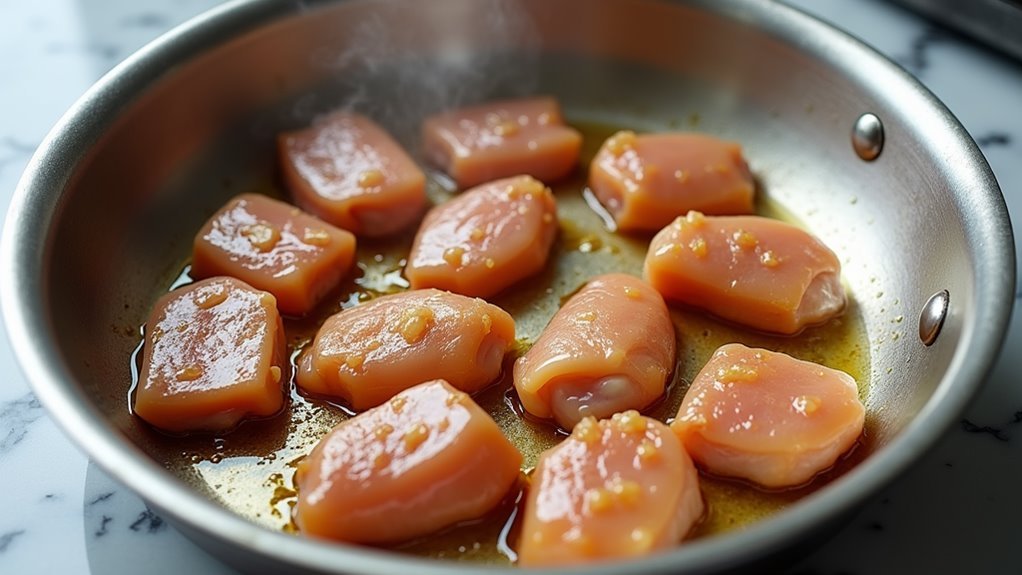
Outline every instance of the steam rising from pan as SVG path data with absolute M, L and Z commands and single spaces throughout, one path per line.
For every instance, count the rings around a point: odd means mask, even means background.
M 396 24 L 407 20 L 398 16 L 407 7 L 401 2 L 382 1 L 371 15 L 356 25 L 345 50 L 340 53 L 324 49 L 312 55 L 314 66 L 328 68 L 336 83 L 331 89 L 312 93 L 299 99 L 291 111 L 291 122 L 306 123 L 326 112 L 343 109 L 368 115 L 381 124 L 405 145 L 415 148 L 421 119 L 428 114 L 494 98 L 534 94 L 538 83 L 537 67 L 540 45 L 538 33 L 532 20 L 513 0 L 434 1 L 414 27 Z M 433 45 L 435 49 L 427 51 L 412 49 L 418 45 Z M 479 50 L 481 37 L 485 50 Z M 515 46 L 513 54 L 507 46 Z

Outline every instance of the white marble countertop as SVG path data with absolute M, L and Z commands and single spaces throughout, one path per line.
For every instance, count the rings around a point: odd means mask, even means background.
M 1019 514 L 1022 509 L 1022 386 L 1015 385 L 1022 368 L 1022 314 L 1015 310 L 1004 352 L 980 395 L 934 449 L 900 479 L 865 505 L 841 533 L 793 567 L 791 573 L 1018 573 L 1022 568 Z M 61 573 L 65 574 L 190 573 L 194 575 L 234 573 L 182 537 L 131 493 L 115 484 L 70 443 L 42 409 L 19 370 L 4 332 L 0 332 L 0 436 L 0 490 L 4 513 L 0 514 L 0 573 Z M 31 2 L 3 1 L 0 27 L 0 202 L 5 212 L 14 187 L 32 152 L 57 119 L 90 84 L 133 51 L 172 26 L 217 3 L 213 0 L 40 0 Z M 978 142 L 997 176 L 1016 226 L 1022 221 L 1022 64 L 943 29 L 897 7 L 877 0 L 799 0 L 792 2 L 863 39 L 914 74 L 948 106 Z

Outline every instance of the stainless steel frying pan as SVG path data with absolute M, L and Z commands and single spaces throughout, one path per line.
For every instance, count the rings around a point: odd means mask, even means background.
M 872 451 L 858 465 L 789 508 L 744 530 L 690 542 L 674 551 L 631 563 L 590 568 L 592 572 L 710 572 L 752 565 L 816 538 L 917 459 L 942 433 L 977 390 L 998 351 L 1011 309 L 1015 275 L 1010 223 L 997 184 L 975 144 L 947 110 L 907 74 L 855 40 L 783 5 L 763 0 L 688 1 L 482 0 L 299 2 L 256 0 L 229 3 L 165 35 L 117 67 L 76 103 L 39 148 L 16 191 L 4 231 L 0 264 L 4 315 L 15 350 L 40 399 L 72 438 L 104 469 L 140 495 L 204 548 L 248 572 L 452 573 L 480 568 L 295 537 L 229 510 L 245 507 L 205 488 L 200 469 L 171 465 L 154 444 L 162 442 L 127 412 L 132 357 L 148 308 L 186 264 L 192 235 L 211 212 L 234 193 L 274 187 L 273 136 L 343 105 L 370 114 L 413 148 L 420 117 L 442 108 L 499 97 L 548 92 L 561 98 L 570 120 L 646 130 L 697 129 L 742 142 L 765 197 L 837 250 L 866 342 Z

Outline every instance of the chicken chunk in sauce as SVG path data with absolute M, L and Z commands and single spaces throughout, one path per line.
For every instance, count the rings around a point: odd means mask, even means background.
M 593 279 L 563 305 L 528 352 L 516 361 L 514 368 L 514 385 L 525 410 L 538 418 L 553 418 L 563 428 L 570 429 L 586 415 L 601 418 L 629 409 L 642 409 L 663 395 L 668 376 L 674 368 L 676 343 L 674 328 L 662 297 L 644 281 L 625 274 L 607 274 Z
M 550 189 L 531 176 L 517 176 L 478 186 L 431 210 L 421 225 L 412 247 L 405 273 L 413 288 L 435 287 L 470 296 L 489 297 L 517 282 L 540 271 L 546 263 L 558 228 L 555 201 Z
M 268 291 L 275 296 L 278 308 L 283 314 L 300 316 L 309 312 L 335 287 L 352 266 L 355 258 L 355 238 L 351 233 L 337 228 L 303 212 L 291 205 L 257 194 L 243 194 L 234 198 L 212 216 L 195 237 L 190 275 L 198 279 L 219 275 L 227 275 L 241 279 L 258 289 Z
M 362 237 L 377 237 L 392 234 L 410 225 L 421 216 L 427 205 L 425 190 L 425 175 L 397 142 L 377 124 L 362 116 L 345 112 L 338 112 L 327 116 L 306 129 L 281 134 L 278 138 L 278 148 L 284 180 L 298 206 L 328 222 Z
M 533 474 L 527 501 L 519 549 L 519 564 L 524 567 L 548 567 L 567 566 L 639 557 L 675 547 L 702 517 L 704 509 L 696 468 L 678 440 L 664 424 L 633 411 L 627 411 L 599 421 L 591 417 L 582 419 L 563 443 L 543 453 Z
M 613 217 L 619 231 L 656 231 L 690 210 L 719 215 L 752 213 L 755 184 L 738 144 L 702 134 L 692 133 L 636 134 L 630 131 L 620 131 L 606 141 L 590 164 L 589 185 L 595 196 Z
M 500 374 L 503 358 L 515 339 L 515 322 L 507 312 L 482 300 L 433 289 L 424 289 L 384 296 L 330 316 L 319 330 L 312 345 L 299 359 L 296 383 L 304 391 L 317 395 L 338 398 L 355 410 L 364 410 L 381 404 L 403 390 L 427 380 L 444 379 L 455 388 L 472 393 L 493 382 Z
M 494 180 L 527 173 L 547 184 L 567 176 L 577 165 L 582 142 L 581 134 L 565 124 L 558 101 L 550 97 L 536 97 L 518 100 L 497 101 L 445 112 L 426 119 L 422 127 L 425 156 L 452 177 L 460 188 L 466 188 Z
M 402 392 L 385 403 L 338 425 L 299 463 L 295 478 L 298 494 L 294 518 L 301 532 L 310 536 L 348 542 L 369 544 L 392 543 L 430 534 L 454 523 L 479 518 L 499 503 L 519 478 L 522 456 L 501 432 L 495 422 L 471 398 L 442 380 L 423 383 Z
M 288 367 L 283 326 L 272 295 L 255 289 L 239 280 L 226 277 L 215 277 L 174 290 L 157 301 L 146 325 L 144 352 L 134 404 L 134 413 L 157 428 L 174 433 L 197 431 L 229 431 L 247 417 L 268 417 L 280 411 L 284 402 L 283 384 L 287 381 Z
M 745 479 L 769 488 L 793 487 L 803 484 L 830 467 L 855 445 L 863 430 L 865 414 L 855 381 L 846 373 L 779 353 L 735 343 L 720 347 L 693 381 L 680 407 L 672 428 L 693 458 L 711 474 Z
M 781 221 L 757 216 L 705 216 L 698 212 L 690 212 L 658 232 L 650 244 L 644 264 L 644 276 L 665 298 L 704 309 L 722 318 L 764 331 L 790 335 L 839 315 L 847 301 L 840 279 L 841 266 L 836 254 L 814 236 L 795 226 Z

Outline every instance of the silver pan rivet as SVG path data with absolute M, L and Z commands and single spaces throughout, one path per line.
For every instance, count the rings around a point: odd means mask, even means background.
M 924 305 L 920 316 L 919 329 L 919 336 L 925 346 L 930 346 L 935 342 L 943 325 L 949 306 L 949 292 L 945 289 L 932 295 Z
M 884 135 L 883 126 L 879 118 L 871 113 L 864 113 L 856 120 L 852 132 L 852 144 L 855 151 L 860 158 L 866 161 L 872 161 L 880 155 L 884 142 Z

